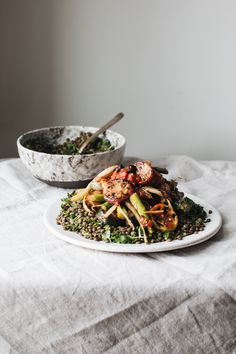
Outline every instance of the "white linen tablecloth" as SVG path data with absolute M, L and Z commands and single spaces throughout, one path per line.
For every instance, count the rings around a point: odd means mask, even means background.
M 223 217 L 223 227 L 218 234 L 206 242 L 189 248 L 164 253 L 144 254 L 114 254 L 84 249 L 61 241 L 48 232 L 43 223 L 43 215 L 45 210 L 54 199 L 65 195 L 68 191 L 45 185 L 33 178 L 18 159 L 7 160 L 0 163 L 0 354 L 65 353 L 130 353 L 140 354 L 157 353 L 197 354 L 204 353 L 218 353 L 229 354 L 236 353 L 236 162 L 199 162 L 185 156 L 173 157 L 159 160 L 159 165 L 168 167 L 170 179 L 180 177 L 179 189 L 205 199 L 219 210 Z

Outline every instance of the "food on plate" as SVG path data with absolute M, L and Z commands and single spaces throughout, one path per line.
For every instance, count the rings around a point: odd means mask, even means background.
M 121 243 L 151 243 L 181 239 L 186 236 L 204 230 L 206 223 L 210 221 L 207 217 L 207 213 L 201 205 L 197 204 L 178 190 L 176 181 L 166 179 L 162 174 L 169 172 L 164 169 L 152 166 L 151 161 L 139 161 L 129 166 L 117 165 L 109 167 L 100 173 L 84 188 L 75 191 L 62 200 L 60 215 L 57 218 L 57 223 L 67 230 L 78 232 L 83 236 L 92 240 Z
M 92 132 L 81 132 L 79 136 L 72 140 L 68 137 L 63 144 L 57 144 L 53 145 L 48 143 L 47 141 L 43 141 L 39 139 L 29 139 L 25 142 L 24 146 L 29 149 L 40 152 L 48 153 L 52 154 L 69 155 L 73 155 L 80 154 L 79 150 L 82 145 L 88 138 L 92 136 Z M 88 145 L 82 153 L 83 154 L 90 154 L 109 151 L 114 149 L 114 147 L 111 143 L 110 140 L 103 136 L 104 137 L 98 137 Z

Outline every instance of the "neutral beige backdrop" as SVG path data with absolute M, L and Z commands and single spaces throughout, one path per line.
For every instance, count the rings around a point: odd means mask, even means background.
M 128 141 L 127 153 L 151 158 L 165 156 L 169 154 L 186 154 L 203 159 L 235 159 L 236 143 L 235 135 L 236 101 L 236 2 L 232 0 L 103 0 L 0 0 L 0 117 L 1 121 L 0 142 L 0 157 L 16 155 L 15 140 L 18 134 L 30 129 L 55 124 L 84 124 L 98 126 L 119 111 L 125 111 L 126 119 L 115 128 L 125 135 Z

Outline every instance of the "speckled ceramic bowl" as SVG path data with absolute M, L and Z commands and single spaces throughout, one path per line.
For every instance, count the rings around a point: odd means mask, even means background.
M 68 138 L 73 139 L 79 136 L 81 131 L 88 132 L 94 132 L 99 128 L 79 126 L 61 126 L 55 127 L 44 128 L 28 132 L 20 136 L 17 141 L 17 146 L 20 158 L 24 164 L 32 173 L 34 177 L 44 182 L 58 187 L 69 188 L 75 188 L 84 186 L 95 176 L 102 170 L 111 165 L 121 163 L 124 155 L 125 145 L 125 138 L 121 135 L 113 131 L 109 130 L 106 131 L 106 136 L 110 141 L 114 147 L 114 150 L 92 154 L 76 155 L 61 155 L 38 152 L 29 149 L 24 146 L 29 139 L 40 139 L 40 141 L 51 144 L 61 144 Z

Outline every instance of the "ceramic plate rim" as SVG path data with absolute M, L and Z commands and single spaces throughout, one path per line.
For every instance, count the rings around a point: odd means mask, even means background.
M 220 229 L 222 224 L 222 219 L 220 214 L 217 209 L 202 199 L 193 195 L 186 193 L 185 195 L 197 203 L 202 205 L 207 213 L 210 209 L 213 213 L 209 215 L 211 222 L 207 223 L 205 229 L 197 234 L 193 234 L 185 237 L 181 240 L 176 240 L 169 242 L 168 241 L 150 244 L 124 244 L 108 243 L 101 241 L 90 240 L 85 238 L 78 233 L 64 230 L 61 226 L 56 224 L 56 217 L 59 213 L 60 210 L 61 198 L 54 200 L 48 207 L 44 214 L 44 223 L 47 229 L 58 238 L 69 243 L 86 248 L 108 252 L 129 253 L 145 253 L 169 251 L 189 247 L 203 242 L 214 236 Z

